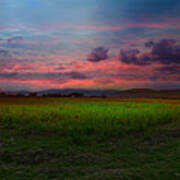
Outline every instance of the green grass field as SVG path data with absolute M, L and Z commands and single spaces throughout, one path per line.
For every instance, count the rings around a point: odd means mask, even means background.
M 27 180 L 31 179 L 35 180 L 58 179 L 66 180 L 75 179 L 79 180 L 84 179 L 91 180 L 132 179 L 155 179 L 159 180 L 170 179 L 175 180 L 180 178 L 180 100 L 144 99 L 91 98 L 42 98 L 38 97 L 30 98 L 10 97 L 12 98 L 0 98 L 0 180 Z

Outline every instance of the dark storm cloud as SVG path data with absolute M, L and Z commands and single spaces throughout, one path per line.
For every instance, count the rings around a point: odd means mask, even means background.
M 124 63 L 129 64 L 142 65 L 146 65 L 151 64 L 156 62 L 162 64 L 167 64 L 165 65 L 172 64 L 180 64 L 180 45 L 178 44 L 177 44 L 176 40 L 172 39 L 163 39 L 156 43 L 152 41 L 145 43 L 145 47 L 146 47 L 150 48 L 150 52 L 145 53 L 141 53 L 140 50 L 136 49 L 126 50 L 121 50 L 120 53 L 120 60 Z
M 102 61 L 108 59 L 108 53 L 109 49 L 107 48 L 102 47 L 98 47 L 98 48 L 93 49 L 91 53 L 87 56 L 87 60 L 93 62 L 97 62 Z

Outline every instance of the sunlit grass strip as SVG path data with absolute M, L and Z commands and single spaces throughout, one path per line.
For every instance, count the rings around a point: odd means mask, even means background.
M 30 105 L 16 105 L 0 106 L 0 124 L 1 128 L 5 128 L 21 130 L 26 130 L 51 131 L 55 131 L 61 134 L 86 135 L 92 134 L 97 135 L 105 135 L 112 136 L 126 133 L 134 131 L 140 131 L 145 129 L 151 126 L 163 124 L 174 121 L 180 118 L 180 106 L 178 105 L 170 106 L 172 105 L 153 103 L 142 103 L 126 102 L 122 103 L 118 102 L 92 102 L 70 101 L 64 101 L 60 102 L 54 102 L 48 105 L 40 106 Z

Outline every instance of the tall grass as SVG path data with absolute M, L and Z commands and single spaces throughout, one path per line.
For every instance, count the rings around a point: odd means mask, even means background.
M 134 131 L 138 131 L 143 130 L 149 127 L 166 123 L 178 120 L 180 117 L 180 105 L 173 105 L 154 103 L 146 103 L 124 102 L 103 102 L 72 100 L 54 100 L 48 103 L 48 99 L 44 99 L 44 104 L 38 102 L 28 103 L 20 102 L 19 100 L 17 104 L 11 103 L 4 105 L 0 104 L 0 128 L 6 128 L 18 130 L 47 131 L 54 131 L 59 133 L 63 135 L 71 135 L 76 136 L 94 134 L 103 135 L 113 135 L 111 136 L 127 133 Z

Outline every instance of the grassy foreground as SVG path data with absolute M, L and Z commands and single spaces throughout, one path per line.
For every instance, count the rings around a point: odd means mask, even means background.
M 134 99 L 125 99 L 73 98 L 0 98 L 0 179 L 5 180 L 17 179 L 18 180 L 27 180 L 31 179 L 35 180 L 58 179 L 73 179 L 77 180 L 86 179 L 110 180 L 113 179 L 158 179 L 180 179 L 180 100 Z

